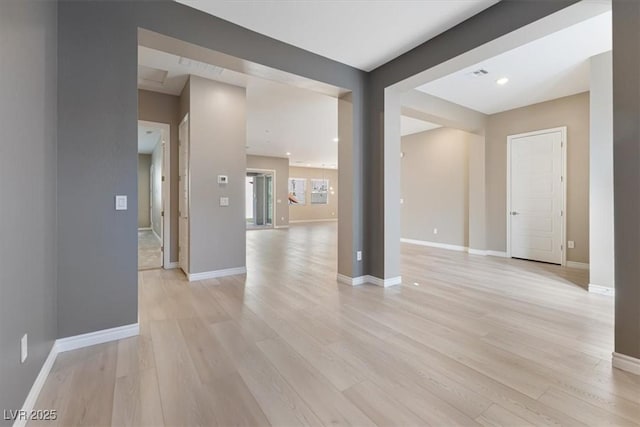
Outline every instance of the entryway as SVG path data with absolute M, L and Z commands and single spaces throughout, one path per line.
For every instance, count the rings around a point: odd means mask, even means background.
M 565 225 L 566 175 L 566 127 L 562 127 L 516 135 L 508 136 L 507 197 L 507 254 L 511 257 L 565 265 L 566 259 L 564 244 Z
M 273 197 L 274 193 L 275 171 L 259 170 L 247 169 L 245 184 L 246 186 L 246 205 L 245 216 L 248 229 L 273 228 L 273 214 L 274 208 Z

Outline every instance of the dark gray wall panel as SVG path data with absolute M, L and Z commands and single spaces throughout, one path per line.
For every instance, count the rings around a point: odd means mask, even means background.
M 613 88 L 614 148 L 614 208 L 615 262 L 615 351 L 636 358 L 640 358 L 640 264 L 639 260 L 640 250 L 640 24 L 640 2 L 624 0 L 613 0 Z
M 0 145 L 0 410 L 20 409 L 56 338 L 56 129 L 57 125 L 56 104 L 57 7 L 55 2 L 41 2 L 21 0 L 1 0 L 0 5 L 0 127 L 2 131 Z M 20 339 L 26 332 L 29 338 L 28 357 L 24 364 L 20 364 Z M 0 425 L 7 426 L 13 424 L 2 416 Z

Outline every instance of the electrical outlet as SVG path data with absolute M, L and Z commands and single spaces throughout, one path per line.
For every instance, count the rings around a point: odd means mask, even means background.
M 362 251 L 357 251 L 356 255 L 357 261 L 362 261 Z
M 568 241 L 568 248 L 570 249 L 574 249 L 575 247 L 575 242 L 573 241 Z
M 402 197 L 400 200 L 400 204 L 404 204 L 404 200 Z
M 433 234 L 436 235 L 438 234 L 438 229 L 436 228 L 433 229 Z
M 21 363 L 25 362 L 28 356 L 28 335 L 26 334 L 25 333 L 21 340 Z

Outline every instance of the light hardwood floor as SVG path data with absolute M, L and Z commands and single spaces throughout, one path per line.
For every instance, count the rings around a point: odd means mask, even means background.
M 353 288 L 335 283 L 336 223 L 293 226 L 290 230 L 271 230 L 248 232 L 248 275 L 188 283 L 180 272 L 156 270 L 140 272 L 140 337 L 60 354 L 36 406 L 59 410 L 59 420 L 46 425 L 222 425 L 363 425 L 485 425 L 489 426 L 568 425 L 637 425 L 640 421 L 640 378 L 611 368 L 613 299 L 585 292 L 587 272 L 522 261 L 470 255 L 403 244 L 403 285 L 386 289 L 367 285 Z
M 162 268 L 162 259 L 161 242 L 151 230 L 138 230 L 138 270 L 144 270 L 158 268 Z

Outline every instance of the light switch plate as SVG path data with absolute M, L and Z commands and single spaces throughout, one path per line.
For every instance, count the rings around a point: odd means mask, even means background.
M 25 333 L 21 340 L 21 363 L 25 362 L 28 356 L 28 335 L 26 334 Z
M 125 195 L 116 195 L 115 198 L 115 209 L 118 210 L 127 210 L 127 196 Z
M 227 197 L 220 197 L 220 206 L 224 206 L 223 207 L 229 206 L 229 198 Z

